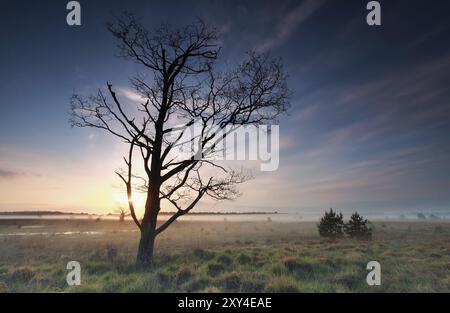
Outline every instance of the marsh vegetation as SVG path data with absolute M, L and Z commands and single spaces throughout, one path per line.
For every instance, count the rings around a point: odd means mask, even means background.
M 152 266 L 145 271 L 136 269 L 133 257 L 139 234 L 131 222 L 80 220 L 0 220 L 0 292 L 248 292 L 450 292 L 450 222 L 374 222 L 373 241 L 363 241 L 346 238 L 331 240 L 320 238 L 315 222 L 201 222 L 187 221 L 177 222 L 156 242 L 158 249 Z M 366 264 L 372 260 L 380 261 L 382 268 L 382 286 L 369 287 L 366 283 Z M 82 276 L 80 286 L 68 286 L 66 282 L 66 263 L 73 260 L 81 262 Z

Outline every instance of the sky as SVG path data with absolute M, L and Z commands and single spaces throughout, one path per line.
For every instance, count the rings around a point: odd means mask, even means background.
M 74 92 L 88 94 L 111 81 L 131 101 L 128 79 L 141 69 L 134 63 L 117 58 L 116 42 L 106 30 L 105 23 L 124 10 L 135 13 L 150 30 L 162 23 L 181 26 L 200 18 L 220 31 L 222 48 L 220 58 L 224 63 L 239 60 L 245 51 L 254 50 L 281 57 L 289 76 L 288 83 L 293 93 L 290 112 L 280 119 L 280 166 L 276 172 L 257 172 L 252 181 L 239 187 L 243 196 L 233 202 L 219 203 L 205 202 L 199 205 L 200 210 L 287 210 L 299 212 L 310 210 L 320 212 L 328 208 L 397 215 L 401 212 L 434 211 L 450 213 L 450 40 L 450 7 L 447 1 L 381 1 L 382 26 L 367 26 L 367 1 L 308 0 L 298 1 L 80 1 L 82 26 L 67 26 L 66 21 L 66 1 L 0 1 L 0 211 L 25 210 L 54 210 L 99 213 L 109 212 L 124 199 L 120 183 L 114 172 L 121 164 L 121 157 L 127 147 L 98 130 L 71 128 L 69 122 L 69 99 Z

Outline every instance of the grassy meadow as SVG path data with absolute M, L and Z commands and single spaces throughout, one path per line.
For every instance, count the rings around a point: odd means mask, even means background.
M 177 222 L 161 235 L 157 241 L 155 261 L 152 267 L 145 271 L 136 270 L 134 263 L 139 233 L 131 222 L 80 220 L 0 220 L 0 292 L 275 292 L 450 292 L 450 222 L 376 222 L 373 241 L 367 242 L 345 239 L 330 241 L 318 237 L 316 222 L 203 222 L 185 221 Z M 373 260 L 381 262 L 381 286 L 368 286 L 366 282 L 366 264 Z M 81 286 L 68 286 L 66 282 L 66 264 L 73 260 L 81 263 Z

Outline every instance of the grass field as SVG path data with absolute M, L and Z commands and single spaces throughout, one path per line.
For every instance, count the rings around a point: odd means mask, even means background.
M 333 242 L 321 239 L 317 233 L 316 224 L 311 222 L 286 223 L 266 222 L 177 222 L 158 239 L 154 265 L 146 271 L 138 271 L 133 267 L 139 234 L 130 222 L 79 220 L 39 220 L 0 220 L 0 292 L 239 292 L 450 292 L 450 222 L 375 222 L 374 238 L 370 243 L 346 239 Z M 382 271 L 381 286 L 368 286 L 366 282 L 366 264 L 373 260 L 380 262 Z M 66 282 L 66 264 L 73 260 L 81 262 L 81 286 L 68 286 Z

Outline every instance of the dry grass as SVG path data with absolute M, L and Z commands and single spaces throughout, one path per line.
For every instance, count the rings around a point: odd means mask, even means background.
M 450 223 L 406 222 L 391 222 L 375 223 L 374 239 L 370 242 L 363 242 L 347 239 L 331 242 L 318 237 L 315 223 L 239 222 L 178 222 L 162 235 L 157 242 L 155 263 L 147 272 L 137 271 L 134 266 L 134 260 L 138 237 L 135 227 L 130 223 L 83 221 L 48 221 L 44 220 L 4 221 L 0 222 L 0 259 L 0 292 L 184 292 L 367 292 L 450 292 Z M 365 265 L 372 260 L 380 261 L 382 268 L 382 286 L 367 287 Z M 66 263 L 73 260 L 80 261 L 82 269 L 82 285 L 70 287 L 66 284 Z M 11 233 L 41 233 L 48 235 L 6 236 Z M 54 235 L 60 232 L 75 232 L 68 235 Z M 88 235 L 82 232 L 97 231 L 101 233 Z

